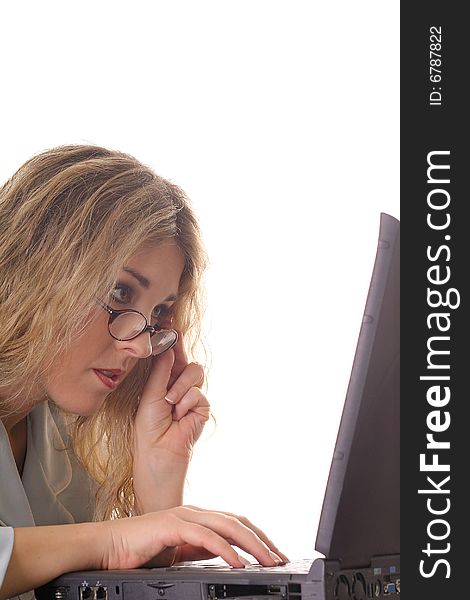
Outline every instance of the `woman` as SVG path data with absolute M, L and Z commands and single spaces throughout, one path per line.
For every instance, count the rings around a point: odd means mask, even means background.
M 0 599 L 30 591 L 65 572 L 86 569 L 120 569 L 217 556 L 239 569 L 247 563 L 232 546 L 238 546 L 269 567 L 287 559 L 263 533 L 246 519 L 225 513 L 182 506 L 184 481 L 193 448 L 209 416 L 209 404 L 201 389 L 205 380 L 202 366 L 189 360 L 185 348 L 193 350 L 198 339 L 201 311 L 201 277 L 206 263 L 197 223 L 182 189 L 159 177 L 131 156 L 95 146 L 76 145 L 56 148 L 31 158 L 0 190 L 0 452 Z

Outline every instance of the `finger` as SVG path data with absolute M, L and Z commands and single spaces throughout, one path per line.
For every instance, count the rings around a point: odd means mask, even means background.
M 210 406 L 207 399 L 198 387 L 192 387 L 175 406 L 173 410 L 173 420 L 178 421 L 180 420 L 190 412 L 194 412 L 201 416 L 205 421 L 209 419 L 210 411 Z
M 254 531 L 244 525 L 235 517 L 222 513 L 212 512 L 196 509 L 190 509 L 187 507 L 181 507 L 177 509 L 180 518 L 199 524 L 211 529 L 230 543 L 235 545 L 255 557 L 261 565 L 268 566 L 278 565 L 284 561 L 272 551 L 257 535 Z M 203 546 L 209 549 L 208 546 Z
M 189 363 L 189 359 L 186 352 L 185 348 L 184 339 L 184 335 L 182 331 L 176 330 L 178 334 L 178 340 L 176 344 L 173 348 L 175 356 L 175 360 L 171 374 L 170 387 L 174 382 L 181 374 L 185 368 Z
M 174 561 L 176 563 L 188 561 L 210 560 L 217 556 L 210 552 L 206 548 L 200 547 L 196 547 L 189 544 L 185 544 L 185 545 L 178 547 Z
M 152 362 L 152 367 L 142 395 L 142 399 L 147 396 L 154 400 L 157 399 L 162 399 L 165 397 L 168 387 L 168 383 L 175 358 L 173 350 L 171 349 L 154 358 Z
M 237 519 L 256 534 L 267 546 L 285 562 L 290 562 L 289 558 L 278 549 L 278 548 L 266 534 L 260 529 L 253 524 L 250 520 L 243 516 L 237 515 L 233 513 L 224 511 L 207 511 L 210 512 L 219 512 L 226 515 L 233 517 Z M 196 509 L 204 511 L 207 509 Z M 196 508 L 191 506 L 188 508 Z
M 173 384 L 166 394 L 165 397 L 170 404 L 177 404 L 191 387 L 195 386 L 198 387 L 202 385 L 204 381 L 204 369 L 200 364 L 193 362 L 188 364 L 187 364 L 183 371 Z
M 176 528 L 171 529 L 166 536 L 165 545 L 170 547 L 175 546 L 184 546 L 188 544 L 196 548 L 203 548 L 209 553 L 214 556 L 219 556 L 231 566 L 235 568 L 245 568 L 246 560 L 241 557 L 226 539 L 211 529 L 198 523 L 187 521 L 183 519 L 178 519 L 176 523 Z
M 257 534 L 259 538 L 263 540 L 266 545 L 286 562 L 290 562 L 288 557 L 282 553 L 272 541 L 262 530 L 257 527 L 250 521 L 246 517 L 237 515 L 230 513 L 225 513 L 237 518 L 246 526 Z

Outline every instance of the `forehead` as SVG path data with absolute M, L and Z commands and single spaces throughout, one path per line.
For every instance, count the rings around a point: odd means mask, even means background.
M 123 268 L 124 271 L 137 273 L 142 276 L 140 282 L 143 287 L 154 288 L 156 287 L 167 286 L 173 287 L 176 293 L 179 281 L 184 267 L 184 254 L 176 243 L 169 241 L 155 246 L 143 249 L 131 257 L 126 263 Z

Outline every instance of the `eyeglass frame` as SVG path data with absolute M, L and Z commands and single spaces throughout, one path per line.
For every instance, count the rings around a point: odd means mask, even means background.
M 144 314 L 134 309 L 127 309 L 115 310 L 98 298 L 96 303 L 109 314 L 108 325 L 108 332 L 112 338 L 118 341 L 129 341 L 135 339 L 143 333 L 148 332 L 151 337 L 160 331 L 172 331 L 175 335 L 175 341 L 167 348 L 162 352 L 155 356 L 162 354 L 175 346 L 178 341 L 179 336 L 177 331 L 171 328 L 164 328 L 157 325 L 150 325 Z M 132 337 L 123 339 L 117 337 L 111 333 L 110 327 L 113 321 L 121 314 L 125 314 L 126 313 L 135 313 L 143 317 L 145 324 L 141 331 Z

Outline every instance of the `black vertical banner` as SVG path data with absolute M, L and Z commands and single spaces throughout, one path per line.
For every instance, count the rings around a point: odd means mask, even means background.
M 406 600 L 450 600 L 470 597 L 467 581 L 470 570 L 466 539 L 469 531 L 470 495 L 465 484 L 470 480 L 470 432 L 464 411 L 469 400 L 467 380 L 470 380 L 469 305 L 468 282 L 470 275 L 470 206 L 467 177 L 469 107 L 466 98 L 470 35 L 463 11 L 465 2 L 401 2 L 401 260 L 401 375 L 401 596 Z

